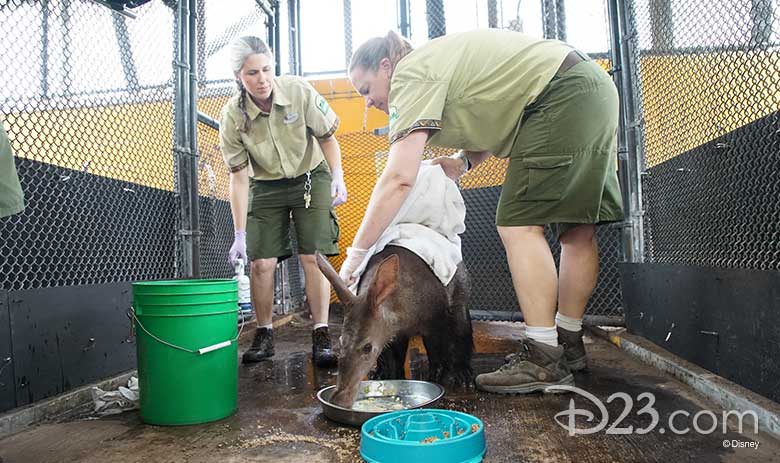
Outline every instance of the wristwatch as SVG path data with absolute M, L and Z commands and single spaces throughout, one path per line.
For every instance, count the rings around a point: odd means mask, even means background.
M 466 172 L 470 171 L 472 167 L 471 163 L 466 155 L 464 151 L 461 150 L 451 156 L 454 159 L 459 159 L 463 162 L 464 168 L 464 172 Z

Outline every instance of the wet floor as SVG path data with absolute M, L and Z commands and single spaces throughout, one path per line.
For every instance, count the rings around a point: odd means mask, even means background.
M 604 340 L 586 338 L 591 366 L 587 372 L 575 374 L 576 385 L 596 397 L 595 402 L 575 393 L 556 395 L 501 396 L 470 390 L 449 390 L 437 407 L 470 413 L 484 421 L 487 446 L 486 462 L 653 462 L 704 461 L 709 462 L 780 461 L 780 443 L 765 434 L 754 434 L 752 425 L 744 424 L 741 435 L 734 420 L 723 431 L 723 411 L 680 382 L 637 361 Z M 313 369 L 310 358 L 310 321 L 296 319 L 275 331 L 277 353 L 273 359 L 239 369 L 239 410 L 234 416 L 214 423 L 184 427 L 161 427 L 142 424 L 136 411 L 99 419 L 83 417 L 41 425 L 0 441 L 0 463 L 21 462 L 108 462 L 112 463 L 191 462 L 359 462 L 359 430 L 330 422 L 323 416 L 315 395 L 320 388 L 336 383 L 336 370 Z M 477 353 L 473 363 L 476 374 L 497 368 L 522 330 L 522 324 L 494 322 L 474 322 Z M 411 345 L 407 371 L 418 380 L 427 366 L 420 342 Z M 573 425 L 591 434 L 570 436 L 568 428 Z M 337 338 L 338 325 L 332 325 L 333 338 Z M 595 416 L 590 423 L 583 414 L 589 412 Z M 604 415 L 596 402 L 604 402 Z M 570 406 L 581 411 L 570 414 Z

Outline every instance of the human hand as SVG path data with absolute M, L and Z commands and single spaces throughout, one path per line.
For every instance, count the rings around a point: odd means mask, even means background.
M 340 269 L 339 274 L 340 278 L 349 286 L 353 285 L 357 279 L 354 275 L 353 275 L 365 258 L 368 252 L 368 249 L 363 249 L 351 247 L 348 247 L 346 253 L 346 257 Z
M 461 158 L 451 156 L 434 158 L 431 162 L 432 165 L 440 165 L 446 175 L 454 181 L 457 181 L 466 171 L 466 167 L 465 163 Z
M 234 241 L 230 249 L 229 254 L 229 260 L 230 264 L 234 267 L 238 259 L 243 259 L 245 265 L 248 265 L 248 260 L 246 246 L 246 231 L 234 231 Z
M 344 180 L 343 173 L 342 169 L 335 169 L 332 171 L 331 194 L 332 199 L 333 197 L 332 206 L 334 207 L 343 204 L 347 201 L 347 189 Z

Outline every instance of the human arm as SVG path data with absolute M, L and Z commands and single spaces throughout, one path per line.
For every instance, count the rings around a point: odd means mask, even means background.
M 340 275 L 349 285 L 353 282 L 353 274 L 365 255 L 365 250 L 373 246 L 395 217 L 409 194 L 416 180 L 428 134 L 427 130 L 417 130 L 410 133 L 404 138 L 391 145 L 387 165 L 374 188 L 361 224 L 353 241 L 352 245 L 354 257 L 348 256 L 341 268 Z

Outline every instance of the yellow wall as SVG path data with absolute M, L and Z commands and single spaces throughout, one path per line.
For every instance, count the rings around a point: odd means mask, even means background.
M 645 127 L 645 154 L 648 167 L 661 163 L 767 115 L 780 110 L 780 51 L 766 52 L 724 52 L 705 55 L 681 55 L 644 58 L 641 62 L 642 98 Z M 744 98 L 747 91 L 752 97 L 755 87 L 773 89 L 765 92 L 762 99 Z
M 641 62 L 642 98 L 645 123 L 645 150 L 648 167 L 660 163 L 780 109 L 780 86 L 775 85 L 762 101 L 742 98 L 743 93 L 755 86 L 767 87 L 766 82 L 780 82 L 780 52 L 724 52 L 705 55 L 680 55 L 643 58 Z M 13 148 L 18 156 L 77 170 L 84 170 L 86 161 L 90 173 L 156 188 L 173 190 L 174 181 L 171 139 L 173 135 L 171 102 L 154 102 L 119 105 L 13 113 L 5 116 Z M 386 137 L 377 137 L 361 132 L 387 126 L 387 115 L 372 108 L 366 112 L 363 98 L 356 93 L 346 78 L 311 81 L 316 89 L 327 99 L 342 121 L 337 136 L 341 142 L 348 183 L 355 183 L 350 190 L 351 197 L 363 195 L 359 190 L 373 186 L 373 182 L 352 180 L 352 165 L 369 161 L 360 157 L 387 150 Z M 200 180 L 201 192 L 227 199 L 228 176 L 219 154 L 217 132 L 201 124 L 198 131 L 202 165 Z M 489 159 L 475 174 L 464 178 L 462 187 L 471 188 L 502 184 L 506 160 Z M 199 105 L 215 118 L 227 97 L 201 98 Z M 216 190 L 212 188 L 205 165 L 209 165 L 216 179 Z M 436 155 L 446 154 L 448 150 L 435 150 Z M 606 68 L 609 62 L 601 60 L 600 64 Z

